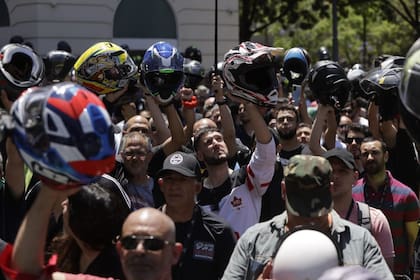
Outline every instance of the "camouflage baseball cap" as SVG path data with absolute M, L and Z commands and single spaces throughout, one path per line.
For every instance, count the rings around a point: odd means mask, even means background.
M 307 155 L 296 155 L 291 158 L 284 171 L 284 175 L 286 188 L 286 209 L 292 214 L 297 216 L 312 217 L 317 217 L 322 216 L 330 212 L 333 206 L 330 189 L 330 183 L 332 171 L 332 167 L 326 159 L 322 157 Z

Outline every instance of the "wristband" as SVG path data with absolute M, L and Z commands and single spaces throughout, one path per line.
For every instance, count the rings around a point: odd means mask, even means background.
M 217 99 L 215 103 L 219 106 L 226 105 L 227 105 L 227 101 L 225 97 L 222 101 L 217 101 Z
M 198 103 L 197 97 L 193 95 L 191 98 L 191 100 L 183 100 L 182 103 L 184 108 L 187 109 L 193 109 L 197 107 Z

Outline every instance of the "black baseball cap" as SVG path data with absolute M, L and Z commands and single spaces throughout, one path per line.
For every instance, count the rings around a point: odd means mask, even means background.
M 201 171 L 200 166 L 198 161 L 194 155 L 190 153 L 179 152 L 175 152 L 168 156 L 165 160 L 163 164 L 163 168 L 158 172 L 157 177 L 164 177 L 169 171 L 173 171 L 178 173 L 184 176 L 189 177 L 197 178 L 199 181 L 201 178 Z
M 356 164 L 355 163 L 354 156 L 350 152 L 345 149 L 339 148 L 334 148 L 329 150 L 322 155 L 324 158 L 329 159 L 335 157 L 342 161 L 346 166 L 348 168 L 353 170 L 357 170 Z

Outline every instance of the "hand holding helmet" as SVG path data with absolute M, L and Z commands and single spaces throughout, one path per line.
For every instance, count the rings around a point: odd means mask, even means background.
M 314 65 L 309 74 L 308 79 L 309 86 L 315 98 L 323 105 L 330 105 L 338 109 L 343 108 L 348 99 L 350 88 L 350 84 L 345 73 L 343 68 L 336 62 L 328 60 L 321 60 Z
M 402 68 L 387 68 L 385 69 L 375 69 L 366 74 L 366 75 L 360 82 L 360 86 L 364 93 L 373 100 L 374 100 L 375 104 L 379 106 L 379 113 L 383 121 L 392 120 L 398 113 L 398 86 L 400 82 L 401 76 Z
M 142 76 L 144 80 L 145 85 L 151 93 L 161 105 L 170 104 L 178 93 L 179 89 L 183 86 L 184 80 L 183 65 L 184 59 L 177 49 L 170 44 L 162 41 L 156 43 L 149 47 L 144 56 L 141 65 Z
M 11 112 L 14 123 L 13 138 L 20 155 L 31 170 L 50 186 L 65 189 L 83 184 L 87 184 L 97 179 L 104 173 L 111 171 L 115 163 L 114 140 L 111 120 L 101 100 L 94 94 L 79 85 L 71 83 L 60 83 L 48 87 L 30 88 L 13 104 Z

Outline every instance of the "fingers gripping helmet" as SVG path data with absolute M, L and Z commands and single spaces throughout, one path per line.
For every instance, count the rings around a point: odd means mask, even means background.
M 125 50 L 116 44 L 109 42 L 100 42 L 95 44 L 85 51 L 77 60 L 74 65 L 76 81 L 80 84 L 96 94 L 104 94 L 113 93 L 121 90 L 128 86 L 130 79 L 134 78 L 137 73 L 137 67 L 134 62 Z
M 150 91 L 152 95 L 157 97 L 161 103 L 166 103 L 171 102 L 174 97 L 182 86 L 184 82 L 183 65 L 184 61 L 183 57 L 174 46 L 166 42 L 161 41 L 156 43 L 149 47 L 145 54 L 141 65 L 141 69 L 143 73 L 144 81 L 145 85 Z
M 195 89 L 203 79 L 205 75 L 205 70 L 204 68 L 199 61 L 195 60 L 184 59 L 183 71 L 185 76 L 185 86 L 190 88 Z
M 55 50 L 50 51 L 44 59 L 45 68 L 45 73 L 46 79 L 50 82 L 63 82 L 66 77 L 69 73 L 75 63 L 76 59 L 72 54 L 65 51 Z
M 349 96 L 350 84 L 345 73 L 343 68 L 337 63 L 333 61 L 327 60 L 321 60 L 316 63 L 313 67 L 309 74 L 308 78 L 309 82 L 309 86 L 315 98 L 322 104 L 327 105 L 331 105 L 337 108 L 342 108 L 346 102 Z
M 320 231 L 306 227 L 298 227 L 283 236 L 278 250 L 273 263 L 273 270 L 272 272 L 274 280 L 293 279 L 300 280 L 298 279 L 316 280 L 325 270 L 342 265 L 343 261 L 342 253 L 337 244 L 332 237 Z
M 410 135 L 419 147 L 420 143 L 420 94 L 419 90 L 420 86 L 420 39 L 418 39 L 411 47 L 407 54 L 403 70 L 401 76 L 401 80 L 399 88 L 400 110 L 401 117 Z
M 44 76 L 44 64 L 42 60 L 32 49 L 27 46 L 19 44 L 6 44 L 0 51 L 0 88 L 4 88 L 8 94 L 9 100 L 13 101 L 17 99 L 21 93 L 21 92 L 30 87 L 38 85 L 42 80 Z
M 309 70 L 310 60 L 309 56 L 306 50 L 302 48 L 296 47 L 288 50 L 285 55 L 283 62 L 283 70 L 284 74 L 289 81 L 293 84 L 301 84 L 306 77 Z
M 11 111 L 16 126 L 13 133 L 14 141 L 20 154 L 27 165 L 44 180 L 55 184 L 59 189 L 74 185 L 87 184 L 98 178 L 104 173 L 111 171 L 114 165 L 114 137 L 110 118 L 101 100 L 94 94 L 79 85 L 68 82 L 44 87 L 32 88 L 23 93 L 21 97 L 13 104 Z
M 277 104 L 278 98 L 278 81 L 276 75 L 274 60 L 274 56 L 282 52 L 283 48 L 273 48 L 247 41 L 242 43 L 225 54 L 223 69 L 223 78 L 232 95 L 246 100 L 260 106 L 273 107 Z

